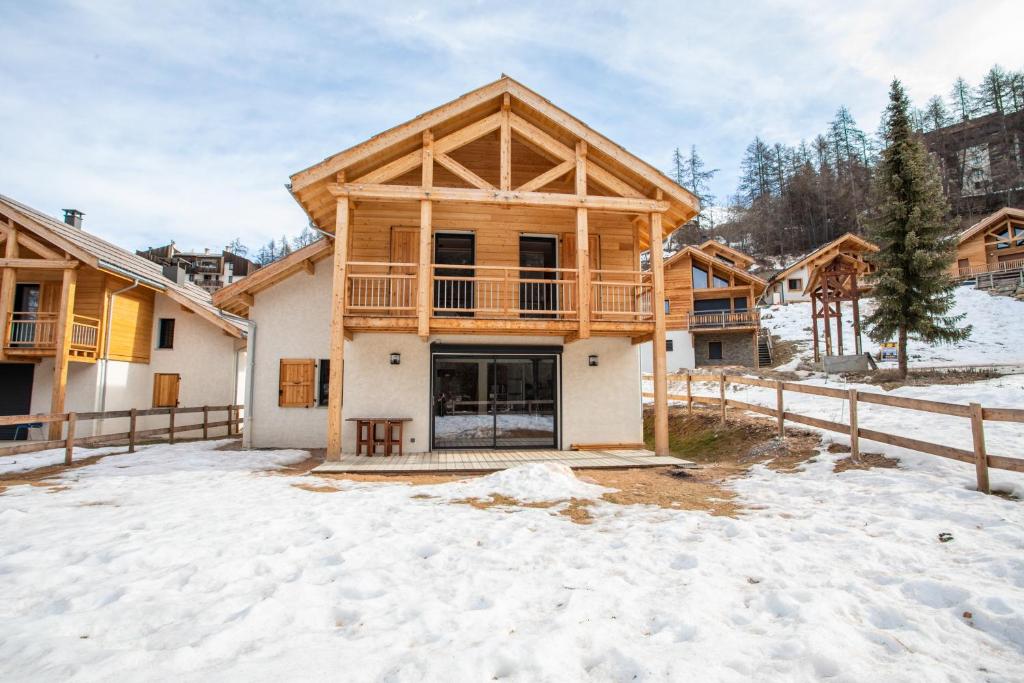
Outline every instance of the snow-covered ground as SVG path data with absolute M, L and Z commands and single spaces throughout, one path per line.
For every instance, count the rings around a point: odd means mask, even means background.
M 749 511 L 737 519 L 645 506 L 594 505 L 592 525 L 576 525 L 552 509 L 475 509 L 452 501 L 495 492 L 526 500 L 596 497 L 603 491 L 559 467 L 528 466 L 465 482 L 419 487 L 278 476 L 263 472 L 307 457 L 302 451 L 224 452 L 214 443 L 150 447 L 65 473 L 61 490 L 16 485 L 0 495 L 0 677 L 4 680 L 318 680 L 469 681 L 678 680 L 1009 681 L 1024 678 L 1024 506 L 972 491 L 971 467 L 939 460 L 909 460 L 905 469 L 833 473 L 834 456 L 824 454 L 799 473 L 780 474 L 759 466 L 734 486 Z M 318 493 L 293 486 L 300 481 L 338 490 Z
M 930 367 L 976 365 L 1024 365 L 1024 353 L 1021 349 L 1021 342 L 1024 338 L 1024 303 L 1008 297 L 997 297 L 965 286 L 957 288 L 954 315 L 967 313 L 964 323 L 973 326 L 971 337 L 966 341 L 951 345 L 929 345 L 912 340 L 908 344 L 908 356 L 911 366 Z M 810 310 L 810 302 L 767 307 L 762 311 L 762 323 L 785 340 L 804 342 L 798 353 L 798 360 L 810 361 L 813 356 Z M 855 347 L 850 303 L 843 304 L 844 349 L 845 353 L 853 353 Z M 864 350 L 877 357 L 879 346 L 868 338 L 865 330 L 862 336 Z M 869 298 L 861 301 L 862 322 L 875 306 L 873 300 Z M 895 366 L 895 363 L 881 363 L 882 367 Z M 819 333 L 823 334 L 823 327 L 819 322 Z M 833 322 L 833 342 L 836 333 Z

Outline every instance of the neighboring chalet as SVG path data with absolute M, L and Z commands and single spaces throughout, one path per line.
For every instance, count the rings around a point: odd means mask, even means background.
M 951 268 L 951 274 L 956 279 L 972 279 L 984 274 L 995 273 L 1020 272 L 1024 267 L 1024 209 L 1012 208 L 1004 208 L 992 214 L 961 233 L 957 243 L 957 260 Z
M 80 211 L 66 210 L 66 223 L 0 195 L 0 320 L 4 321 L 0 349 L 0 414 L 12 415 L 138 409 L 178 405 L 224 405 L 236 403 L 238 376 L 244 369 L 244 321 L 228 319 L 211 305 L 209 293 L 189 283 L 178 283 L 165 278 L 159 266 L 82 230 Z M 83 436 L 127 431 L 124 419 L 82 422 L 78 433 Z M 13 428 L 0 428 L 0 439 L 47 437 L 43 434 Z M 60 422 L 49 425 L 50 439 L 59 438 Z
M 811 273 L 816 263 L 829 259 L 838 252 L 859 258 L 865 251 L 877 251 L 877 247 L 868 241 L 851 233 L 846 233 L 836 239 L 814 250 L 772 277 L 768 284 L 765 297 L 767 304 L 784 304 L 796 302 L 807 302 L 811 300 L 811 294 L 808 288 Z
M 245 433 L 251 446 L 327 447 L 328 460 L 356 450 L 356 418 L 406 418 L 403 443 L 405 453 L 442 449 L 569 448 L 574 445 L 637 444 L 643 442 L 638 343 L 657 338 L 655 421 L 656 451 L 668 454 L 664 306 L 664 280 L 661 248 L 663 236 L 697 214 L 697 198 L 666 176 L 517 81 L 504 77 L 291 176 L 291 191 L 317 228 L 333 235 L 296 252 L 213 295 L 215 304 L 228 311 L 247 316 L 255 323 L 253 397 Z M 641 271 L 640 252 L 652 247 L 650 279 Z
M 172 279 L 180 279 L 180 275 L 173 273 L 174 269 L 181 269 L 189 281 L 212 293 L 227 285 L 231 284 L 256 271 L 260 266 L 245 257 L 226 250 L 213 253 L 208 249 L 198 252 L 187 252 L 179 250 L 173 241 L 165 246 L 136 251 L 136 254 L 152 261 L 165 268 L 165 274 Z
M 664 262 L 667 324 L 668 330 L 666 351 L 669 370 L 716 366 L 758 367 L 758 335 L 760 328 L 760 318 L 755 306 L 766 286 L 765 281 L 746 271 L 754 262 L 753 258 L 714 240 L 709 240 L 698 247 L 686 246 Z M 652 348 L 645 344 L 642 354 L 642 367 L 646 373 L 653 369 Z

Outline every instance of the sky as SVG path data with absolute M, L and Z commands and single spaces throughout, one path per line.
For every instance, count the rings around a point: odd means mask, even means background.
M 735 192 L 743 150 L 755 136 L 792 145 L 823 131 L 840 105 L 846 105 L 864 130 L 875 131 L 892 77 L 900 78 L 917 104 L 947 91 L 957 75 L 975 84 L 992 64 L 1021 69 L 1019 32 L 1024 10 L 1021 0 L 813 2 L 514 2 L 301 2 L 71 2 L 0 0 L 0 192 L 58 217 L 64 207 L 85 211 L 85 228 L 129 249 L 174 242 L 184 249 L 221 247 L 238 236 L 253 249 L 273 238 L 299 233 L 308 219 L 284 188 L 291 174 L 507 73 L 660 169 L 668 170 L 673 149 L 695 146 L 710 168 L 720 169 L 711 186 L 721 203 Z

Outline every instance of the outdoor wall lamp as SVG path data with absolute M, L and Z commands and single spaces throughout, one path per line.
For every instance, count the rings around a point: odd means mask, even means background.
M 598 355 L 588 355 L 588 365 L 591 367 L 597 367 L 599 364 L 599 360 Z
M 401 354 L 396 352 L 392 352 L 389 356 L 389 361 L 391 365 L 399 365 L 401 361 Z

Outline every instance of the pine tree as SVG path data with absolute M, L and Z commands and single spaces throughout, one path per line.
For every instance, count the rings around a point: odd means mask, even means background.
M 292 252 L 292 248 L 289 240 L 286 235 L 282 235 L 278 251 L 278 258 L 283 257 L 288 255 Z
M 315 242 L 318 238 L 316 233 L 307 225 L 298 236 L 293 239 L 292 244 L 294 250 L 298 250 Z
M 948 315 L 954 300 L 954 287 L 947 273 L 955 255 L 952 237 L 954 226 L 948 218 L 949 208 L 942 191 L 939 172 L 921 137 L 912 130 L 909 115 L 910 104 L 900 81 L 894 80 L 891 85 L 890 100 L 885 116 L 886 144 L 877 169 L 874 188 L 874 203 L 877 208 L 870 225 L 870 237 L 881 249 L 868 257 L 878 270 L 871 278 L 878 307 L 865 319 L 871 339 L 880 342 L 897 338 L 900 378 L 907 375 L 907 339 L 911 337 L 929 343 L 962 341 L 970 335 L 970 327 L 960 328 L 956 325 L 964 316 Z
M 928 102 L 925 109 L 925 130 L 937 130 L 945 127 L 950 124 L 950 117 L 947 109 L 941 98 L 937 96 L 933 96 Z
M 962 77 L 958 77 L 954 82 L 950 95 L 950 100 L 951 106 L 957 117 L 962 121 L 966 121 L 970 119 L 975 111 L 975 107 L 974 100 L 970 85 Z
M 674 253 L 687 244 L 703 241 L 714 227 L 712 211 L 716 197 L 711 193 L 709 183 L 719 169 L 705 170 L 706 164 L 698 153 L 695 146 L 691 146 L 689 156 L 683 156 L 678 147 L 673 152 L 669 174 L 671 178 L 694 194 L 698 198 L 701 208 L 700 213 L 669 236 L 667 248 Z
M 242 242 L 240 238 L 236 237 L 225 247 L 225 251 L 241 256 L 246 256 L 249 250 Z
M 1001 66 L 995 64 L 986 74 L 977 89 L 976 103 L 978 108 L 985 113 L 992 113 L 1005 114 L 1005 102 L 1008 94 L 1009 76 Z

